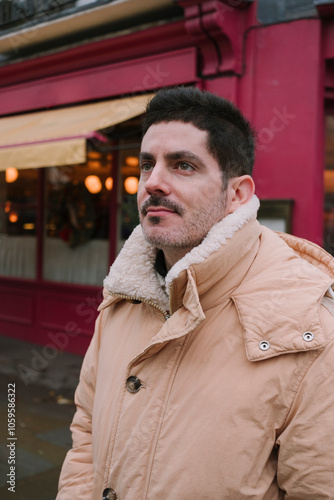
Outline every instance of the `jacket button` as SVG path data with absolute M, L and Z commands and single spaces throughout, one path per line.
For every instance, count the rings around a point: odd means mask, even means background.
M 314 338 L 314 336 L 312 332 L 308 331 L 304 333 L 303 336 L 304 341 L 309 342 L 311 342 Z
M 107 488 L 103 491 L 102 496 L 102 500 L 117 500 L 118 497 L 117 496 L 116 492 L 111 488 Z
M 259 348 L 263 351 L 267 351 L 270 347 L 270 343 L 267 341 L 261 341 L 259 344 Z
M 139 378 L 135 376 L 129 376 L 126 382 L 126 386 L 127 390 L 131 393 L 135 393 L 138 392 L 142 384 Z

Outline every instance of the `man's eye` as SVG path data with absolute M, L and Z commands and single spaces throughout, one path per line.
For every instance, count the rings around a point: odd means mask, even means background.
M 183 162 L 178 164 L 178 168 L 183 171 L 188 171 L 193 170 L 193 167 L 189 164 L 185 162 Z
M 144 172 L 148 172 L 154 167 L 150 164 L 146 163 L 142 163 L 140 166 L 141 171 Z

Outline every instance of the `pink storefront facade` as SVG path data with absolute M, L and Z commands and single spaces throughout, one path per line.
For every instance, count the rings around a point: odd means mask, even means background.
M 42 111 L 88 104 L 150 94 L 162 87 L 181 84 L 197 86 L 234 101 L 254 125 L 258 134 L 254 175 L 257 195 L 263 203 L 262 219 L 283 221 L 286 230 L 320 245 L 324 245 L 324 202 L 325 192 L 324 175 L 326 159 L 326 117 L 334 115 L 334 23 L 332 3 L 315 6 L 315 14 L 276 22 L 264 22 L 259 14 L 259 2 L 178 0 L 183 15 L 165 22 L 68 48 L 20 60 L 0 67 L 0 110 L 2 118 L 31 114 Z M 49 167 L 36 169 L 36 223 L 33 277 L 0 275 L 0 334 L 42 344 L 51 349 L 62 349 L 81 354 L 85 352 L 93 331 L 97 305 L 101 299 L 101 285 L 64 282 L 48 278 L 45 272 L 45 181 Z M 116 174 L 108 201 L 108 244 L 105 274 L 117 253 L 117 227 L 120 205 Z

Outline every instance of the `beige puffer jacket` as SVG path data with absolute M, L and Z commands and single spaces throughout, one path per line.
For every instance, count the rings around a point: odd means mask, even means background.
M 72 424 L 73 448 L 68 454 L 63 466 L 57 500 L 99 500 L 103 498 L 123 500 L 278 500 L 313 500 L 334 499 L 334 301 L 327 291 L 334 281 L 334 265 L 332 257 L 314 244 L 283 234 L 277 235 L 254 220 L 259 202 L 254 198 L 250 203 L 242 207 L 212 228 L 205 240 L 175 265 L 165 277 L 169 300 L 153 267 L 156 251 L 145 241 L 140 226 L 135 230 L 112 267 L 105 284 L 105 299 L 101 305 L 95 333 L 85 358 L 76 395 L 77 411 Z

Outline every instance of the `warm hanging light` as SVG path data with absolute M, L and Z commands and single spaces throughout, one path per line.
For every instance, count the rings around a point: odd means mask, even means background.
M 18 220 L 18 214 L 15 212 L 10 212 L 9 215 L 9 221 L 12 223 L 16 223 Z
M 139 161 L 137 157 L 133 156 L 128 156 L 127 158 L 126 156 L 125 162 L 128 166 L 135 167 L 137 167 L 139 163 Z
M 101 162 L 98 160 L 88 160 L 87 165 L 90 168 L 95 169 L 99 169 L 101 166 Z
M 113 179 L 112 177 L 108 177 L 105 181 L 105 186 L 108 191 L 111 191 L 113 187 Z
M 325 192 L 328 193 L 334 193 L 334 170 L 331 170 L 327 169 L 329 170 L 324 170 L 324 182 Z
M 6 169 L 6 175 L 5 173 L 6 178 L 6 182 L 9 183 L 15 182 L 18 177 L 18 171 L 17 169 L 13 167 L 10 167 Z
M 85 181 L 85 185 L 89 192 L 93 194 L 95 194 L 101 191 L 102 187 L 102 184 L 99 178 L 95 175 L 90 175 L 86 177 Z
M 131 176 L 129 177 L 127 177 L 124 182 L 124 186 L 127 193 L 132 194 L 133 194 L 137 193 L 139 180 L 138 179 L 137 177 Z
M 97 160 L 101 159 L 101 155 L 102 156 L 100 152 L 96 151 L 89 151 L 87 154 L 88 159 L 91 160 L 89 159 Z
M 100 152 L 96 151 L 89 151 L 87 154 L 87 165 L 88 167 L 93 169 L 97 169 L 101 167 L 101 163 L 102 155 Z

